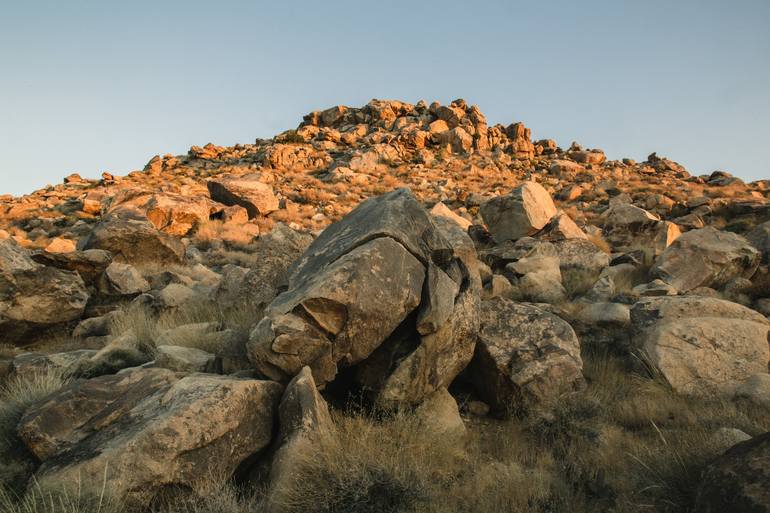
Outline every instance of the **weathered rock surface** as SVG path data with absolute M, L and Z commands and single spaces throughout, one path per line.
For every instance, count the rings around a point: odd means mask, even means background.
M 227 175 L 208 180 L 207 185 L 212 199 L 226 205 L 237 205 L 246 209 L 250 218 L 254 218 L 260 215 L 265 215 L 278 209 L 279 202 L 270 186 L 260 181 L 260 175 L 251 175 L 237 176 Z
M 645 298 L 635 304 L 631 311 L 632 328 L 634 333 L 633 343 L 648 359 L 650 364 L 679 392 L 693 394 L 714 394 L 731 395 L 736 385 L 755 374 L 767 372 L 770 355 L 768 348 L 768 333 L 770 329 L 770 322 L 762 315 L 738 304 L 718 299 L 691 296 Z
M 335 428 L 326 402 L 318 392 L 309 367 L 304 367 L 286 387 L 278 409 L 279 429 L 269 475 L 269 484 L 271 493 L 269 503 L 269 510 L 275 512 L 282 511 L 281 494 L 290 487 L 295 477 L 292 473 L 303 456 L 303 452 L 308 450 L 308 445 L 320 443 L 320 437 L 333 437 Z
M 208 372 L 212 373 L 216 371 L 215 364 L 216 359 L 215 355 L 199 349 L 169 345 L 158 345 L 155 350 L 155 365 L 160 368 L 168 369 L 177 372 L 193 373 L 194 372 Z
M 532 235 L 547 225 L 551 218 L 557 214 L 557 210 L 548 192 L 539 184 L 535 182 L 526 182 L 504 196 L 499 196 L 490 200 L 482 205 L 480 212 L 494 239 L 498 242 L 503 242 L 507 240 L 516 240 L 522 237 Z
M 719 288 L 735 277 L 750 278 L 755 272 L 760 259 L 760 254 L 745 238 L 732 233 L 719 231 L 712 227 L 690 231 L 678 237 L 659 257 L 651 271 L 653 276 L 661 279 L 683 293 L 699 287 Z
M 127 212 L 121 212 L 108 216 L 96 225 L 90 234 L 82 242 L 81 246 L 83 250 L 94 249 L 100 249 L 108 251 L 112 254 L 114 261 L 133 264 L 149 262 L 165 264 L 183 262 L 185 254 L 184 245 L 177 239 L 156 229 L 152 223 L 138 215 Z
M 575 333 L 568 323 L 552 314 L 531 305 L 519 303 L 502 298 L 481 302 L 479 336 L 474 357 L 468 370 L 469 377 L 485 401 L 504 414 L 516 411 L 528 404 L 554 399 L 565 393 L 579 388 L 584 384 L 579 342 Z
M 288 287 L 289 269 L 293 262 L 298 259 L 311 243 L 313 239 L 309 235 L 293 230 L 284 224 L 278 224 L 267 234 L 259 238 L 254 244 L 255 264 L 249 268 L 245 268 L 229 265 L 225 267 L 222 280 L 216 292 L 217 300 L 224 305 L 239 305 L 248 304 L 261 308 L 271 302 L 279 293 Z
M 26 332 L 76 320 L 83 315 L 89 296 L 83 281 L 76 272 L 63 270 L 38 264 L 32 259 L 26 250 L 20 247 L 11 239 L 0 240 L 0 328 L 4 331 L 3 340 L 10 343 L 19 342 Z
M 338 369 L 359 364 L 381 349 L 359 374 L 373 394 L 384 402 L 418 401 L 435 387 L 446 386 L 467 363 L 472 353 L 473 325 L 467 319 L 477 297 L 468 271 L 426 212 L 407 190 L 398 190 L 363 203 L 341 221 L 323 231 L 290 270 L 289 288 L 268 306 L 267 315 L 252 332 L 249 344 L 251 358 L 260 372 L 277 380 L 289 380 L 308 364 L 318 384 L 328 383 L 337 376 Z M 429 272 L 435 277 L 432 285 L 424 286 Z M 418 318 L 422 321 L 420 334 L 415 326 Z M 440 287 L 448 279 L 456 285 Z M 446 293 L 457 297 L 445 298 Z
M 216 471 L 231 475 L 240 464 L 266 447 L 272 440 L 274 417 L 282 391 L 278 383 L 201 374 L 182 377 L 164 369 L 145 369 L 118 375 L 76 381 L 31 407 L 19 423 L 18 433 L 29 449 L 42 463 L 35 475 L 36 482 L 43 488 L 81 485 L 84 493 L 99 493 L 104 482 L 116 497 L 145 505 L 163 488 L 191 486 Z
M 694 511 L 698 513 L 762 513 L 770 511 L 770 489 L 766 486 L 770 476 L 770 433 L 766 433 L 738 444 L 728 450 L 709 465 L 704 473 L 697 495 Z
M 105 271 L 112 261 L 112 257 L 110 253 L 106 251 L 97 249 L 54 254 L 46 252 L 40 252 L 32 253 L 31 257 L 36 262 L 46 266 L 58 268 L 63 270 L 74 271 L 78 273 L 86 284 L 90 285 L 94 284 L 101 274 Z

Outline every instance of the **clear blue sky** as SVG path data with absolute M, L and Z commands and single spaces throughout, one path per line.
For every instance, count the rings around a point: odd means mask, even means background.
M 554 138 L 563 146 L 574 140 L 591 147 L 602 147 L 611 158 L 645 158 L 652 150 L 679 161 L 696 175 L 723 168 L 747 179 L 770 178 L 770 0 L 567 1 L 359 1 L 227 2 L 31 0 L 5 3 L 0 11 L 0 193 L 25 193 L 75 172 L 92 177 L 107 169 L 118 174 L 141 168 L 154 153 L 184 153 L 191 145 L 247 143 L 296 126 L 304 113 L 337 104 L 362 105 L 372 98 L 449 101 L 460 96 L 480 107 L 491 123 L 523 120 L 536 138 Z

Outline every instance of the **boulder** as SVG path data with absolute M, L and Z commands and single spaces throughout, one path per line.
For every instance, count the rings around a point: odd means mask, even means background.
M 550 240 L 577 239 L 588 239 L 586 234 L 565 212 L 558 212 L 549 222 L 537 236 L 538 238 Z
M 609 255 L 596 246 L 592 241 L 583 239 L 568 239 L 553 242 L 554 251 L 559 260 L 559 265 L 562 276 L 562 282 L 567 290 L 572 293 L 583 292 L 591 287 L 599 278 L 603 270 L 609 266 L 610 260 Z
M 206 197 L 174 194 L 153 194 L 141 207 L 147 218 L 157 229 L 169 234 L 179 236 L 187 235 L 197 224 L 208 221 L 212 209 L 210 200 Z
M 579 341 L 574 331 L 568 323 L 558 317 L 535 306 L 516 302 L 503 298 L 495 298 L 481 303 L 479 336 L 474 356 L 467 372 L 470 379 L 484 401 L 491 405 L 498 413 L 505 414 L 520 411 L 529 405 L 558 398 L 563 394 L 579 388 L 584 384 Z
M 289 270 L 288 289 L 269 304 L 265 317 L 252 331 L 248 347 L 250 357 L 259 371 L 274 380 L 288 381 L 305 366 L 309 366 L 317 383 L 322 386 L 334 380 L 340 368 L 357 366 L 353 373 L 375 399 L 384 403 L 418 403 L 425 395 L 450 382 L 466 365 L 472 354 L 475 333 L 473 316 L 478 294 L 465 261 L 459 257 L 428 214 L 408 190 L 402 189 L 363 202 L 348 215 L 322 232 Z
M 225 175 L 210 179 L 207 183 L 208 190 L 213 200 L 229 206 L 237 205 L 246 209 L 250 218 L 266 215 L 279 209 L 279 202 L 270 186 L 260 181 L 260 174 L 242 175 L 244 176 Z
M 320 438 L 334 436 L 334 424 L 325 400 L 318 392 L 309 367 L 304 367 L 286 387 L 278 409 L 278 431 L 269 476 L 269 505 L 268 510 L 272 512 L 283 511 L 280 498 L 283 491 L 290 488 L 294 478 L 292 474 L 298 460 L 302 458 L 309 445 L 319 443 Z
M 133 264 L 142 263 L 171 264 L 184 262 L 185 246 L 177 239 L 156 229 L 154 225 L 141 215 L 125 211 L 121 211 L 107 216 L 100 222 L 82 242 L 80 249 L 86 250 L 93 249 L 100 249 L 108 251 L 112 254 L 114 261 Z
M 136 268 L 129 264 L 117 262 L 112 262 L 104 272 L 99 282 L 100 293 L 117 296 L 134 296 L 146 292 L 150 289 L 150 285 L 138 271 Z
M 662 280 L 682 292 L 687 292 L 698 287 L 709 287 L 718 289 L 735 277 L 750 278 L 756 270 L 760 260 L 760 252 L 744 238 L 734 233 L 720 231 L 712 227 L 690 231 L 678 237 L 657 259 L 651 271 L 651 275 Z
M 232 475 L 241 464 L 264 449 L 272 439 L 275 412 L 283 389 L 278 383 L 201 374 L 184 377 L 164 369 L 139 369 L 128 373 L 72 382 L 29 408 L 18 425 L 18 435 L 41 464 L 34 477 L 36 485 L 43 489 L 67 487 L 97 496 L 104 485 L 117 499 L 142 506 L 148 505 L 157 493 L 170 488 L 192 488 L 195 483 L 215 475 Z
M 89 296 L 82 279 L 76 272 L 63 270 L 42 265 L 34 261 L 26 250 L 17 245 L 13 239 L 0 240 L 0 327 L 3 331 L 4 341 L 13 343 L 20 342 L 21 338 L 32 331 L 79 319 L 84 312 Z
M 277 297 L 268 308 L 267 315 L 252 332 L 250 339 L 251 355 L 257 368 L 272 379 L 289 380 L 306 365 L 310 366 L 317 381 L 326 384 L 337 375 L 337 362 L 344 359 L 346 364 L 353 365 L 368 357 L 420 303 L 425 271 L 423 265 L 399 243 L 388 237 L 375 239 L 359 246 L 332 262 L 322 271 Z M 295 309 L 312 319 L 312 324 L 305 322 Z
M 224 267 L 222 280 L 214 295 L 220 304 L 236 306 L 249 305 L 260 308 L 270 303 L 279 293 L 287 288 L 289 269 L 293 262 L 299 258 L 312 241 L 312 237 L 308 234 L 294 230 L 282 223 L 277 223 L 269 233 L 256 240 L 252 245 L 252 253 L 256 260 L 249 269 L 230 265 Z
M 31 256 L 34 261 L 43 265 L 65 270 L 77 272 L 86 284 L 90 285 L 94 284 L 99 276 L 105 271 L 112 261 L 112 255 L 107 251 L 96 249 L 82 251 L 75 251 L 68 253 L 59 253 L 35 252 Z
M 677 392 L 698 395 L 720 394 L 731 395 L 736 386 L 754 374 L 767 372 L 770 355 L 768 348 L 768 333 L 770 329 L 770 322 L 762 315 L 741 305 L 719 299 L 694 296 L 665 296 L 645 298 L 636 303 L 631 310 L 633 346 L 645 356 L 648 362 Z
M 732 447 L 709 464 L 704 473 L 697 491 L 694 509 L 694 513 L 770 513 L 770 490 L 767 486 L 770 475 L 770 433 L 766 433 Z
M 643 249 L 648 258 L 653 259 L 657 257 L 681 235 L 681 231 L 676 224 L 667 221 L 663 221 L 656 215 L 629 203 L 615 203 L 604 213 L 604 233 L 606 239 L 616 251 L 632 251 L 638 249 Z
M 448 219 L 456 223 L 460 227 L 467 232 L 467 229 L 472 225 L 471 221 L 464 218 L 454 212 L 443 203 L 439 201 L 430 211 L 431 215 Z
M 526 182 L 506 195 L 493 198 L 482 205 L 480 209 L 480 213 L 495 241 L 499 243 L 508 240 L 515 240 L 525 236 L 532 235 L 547 225 L 551 218 L 557 214 L 557 210 L 549 194 L 542 186 L 535 182 Z
M 37 374 L 43 374 L 47 372 L 53 372 L 65 375 L 69 374 L 81 361 L 91 358 L 97 351 L 93 350 L 81 349 L 79 350 L 47 354 L 31 353 L 25 353 L 17 356 L 10 362 L 10 371 L 14 376 L 31 377 Z
M 157 345 L 155 352 L 155 366 L 161 368 L 167 369 L 178 372 L 190 373 L 199 372 L 208 372 L 213 373 L 216 371 L 215 364 L 215 355 L 195 348 L 169 345 Z
M 60 238 L 62 237 L 56 237 L 46 246 L 45 251 L 51 253 L 68 253 L 72 252 L 76 250 L 76 242 L 70 239 Z
M 437 390 L 425 399 L 423 403 L 416 408 L 415 414 L 420 426 L 421 430 L 435 435 L 439 437 L 448 437 L 452 439 L 458 439 L 463 437 L 466 433 L 466 429 L 463 421 L 460 415 L 459 408 L 454 398 L 444 387 Z
M 760 373 L 751 376 L 739 385 L 735 391 L 735 397 L 738 398 L 748 399 L 754 403 L 770 410 L 770 374 L 766 373 Z

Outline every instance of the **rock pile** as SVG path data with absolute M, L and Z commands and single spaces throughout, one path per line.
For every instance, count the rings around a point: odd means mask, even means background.
M 93 181 L 76 176 L 25 197 L 0 199 L 0 340 L 9 353 L 0 360 L 0 380 L 34 376 L 47 370 L 65 374 L 71 381 L 26 409 L 14 432 L 29 452 L 22 481 L 46 487 L 66 483 L 107 484 L 118 497 L 144 506 L 171 489 L 190 489 L 210 472 L 261 481 L 271 493 L 279 494 L 305 446 L 335 434 L 333 408 L 353 397 L 381 410 L 413 410 L 426 431 L 462 441 L 468 414 L 523 417 L 555 407 L 586 386 L 583 359 L 595 353 L 618 355 L 680 395 L 768 405 L 770 306 L 768 182 L 745 183 L 723 172 L 693 177 L 681 165 L 653 154 L 644 162 L 608 160 L 603 151 L 533 139 L 523 123 L 489 126 L 479 109 L 459 99 L 447 105 L 374 100 L 362 108 L 336 107 L 308 114 L 296 129 L 247 145 L 192 147 L 186 156 L 154 156 L 143 170 Z M 762 458 L 765 436 L 740 444 L 710 465 L 698 497 L 699 511 L 724 511 L 732 499 L 762 512 L 769 503 L 756 485 L 766 473 L 746 455 Z

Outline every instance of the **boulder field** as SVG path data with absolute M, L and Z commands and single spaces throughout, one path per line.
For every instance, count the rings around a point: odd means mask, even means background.
M 770 190 L 766 181 L 747 184 L 723 171 L 693 177 L 677 162 L 651 154 L 646 161 L 608 160 L 603 151 L 536 139 L 522 123 L 489 126 L 480 110 L 459 99 L 449 105 L 374 100 L 360 109 L 340 106 L 308 114 L 297 128 L 250 145 L 192 147 L 186 156 L 154 156 L 144 169 L 120 177 L 106 171 L 98 181 L 71 175 L 64 182 L 20 198 L 1 197 L 0 210 L 0 381 L 27 379 L 50 372 L 66 377 L 61 387 L 27 405 L 12 430 L 28 459 L 20 480 L 32 487 L 82 486 L 97 494 L 102 486 L 127 503 L 148 507 L 169 489 L 190 490 L 212 475 L 257 483 L 267 491 L 269 511 L 281 510 L 280 495 L 305 447 L 335 434 L 334 412 L 354 403 L 378 412 L 414 412 L 427 431 L 461 441 L 473 424 L 469 417 L 516 418 L 555 411 L 564 399 L 586 388 L 585 356 L 608 353 L 629 362 L 629 368 L 680 396 L 769 407 L 770 316 Z M 704 469 L 694 511 L 770 511 L 767 487 L 768 434 L 736 444 Z

